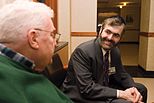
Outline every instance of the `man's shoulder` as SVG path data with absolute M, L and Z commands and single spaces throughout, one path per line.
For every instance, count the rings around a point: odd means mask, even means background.
M 96 39 L 92 39 L 92 40 L 87 41 L 79 45 L 74 51 L 75 55 L 77 53 L 81 53 L 85 54 L 89 56 L 93 56 L 93 58 L 96 54 L 97 53 L 101 50 L 99 45 L 100 44 L 96 43 Z
M 89 47 L 93 46 L 93 45 L 95 41 L 95 39 L 93 39 L 88 41 L 87 41 L 80 44 L 77 48 L 80 48 L 85 49 Z

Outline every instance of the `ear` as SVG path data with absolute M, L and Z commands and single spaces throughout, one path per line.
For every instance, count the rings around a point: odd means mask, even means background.
M 27 35 L 29 45 L 34 49 L 38 49 L 39 47 L 38 35 L 38 31 L 36 30 L 30 30 Z

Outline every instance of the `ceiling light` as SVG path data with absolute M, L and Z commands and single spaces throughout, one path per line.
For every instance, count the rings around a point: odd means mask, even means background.
M 123 6 L 126 6 L 128 4 L 125 2 L 124 1 Z

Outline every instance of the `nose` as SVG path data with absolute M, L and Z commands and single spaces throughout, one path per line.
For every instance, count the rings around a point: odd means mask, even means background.
M 113 38 L 113 34 L 111 33 L 112 34 L 108 35 L 108 39 L 111 40 Z

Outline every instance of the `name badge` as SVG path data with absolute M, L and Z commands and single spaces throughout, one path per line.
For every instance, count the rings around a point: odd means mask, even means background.
M 109 75 L 115 74 L 116 72 L 116 71 L 115 67 L 110 67 L 109 70 Z

